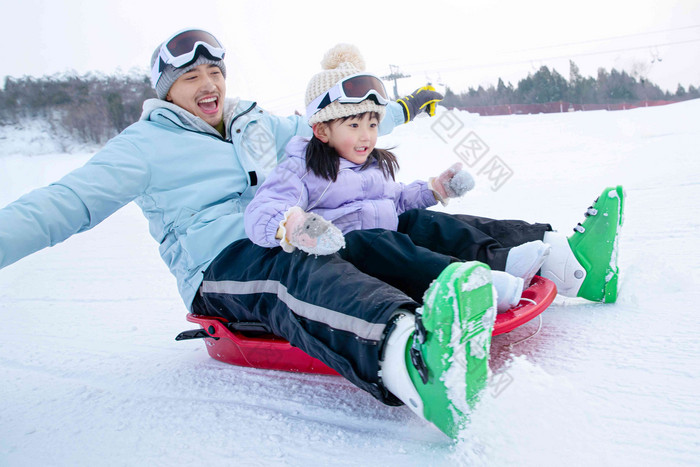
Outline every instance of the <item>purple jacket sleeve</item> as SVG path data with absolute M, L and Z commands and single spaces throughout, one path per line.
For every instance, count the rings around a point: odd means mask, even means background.
M 245 230 L 247 235 L 253 243 L 265 247 L 276 247 L 280 245 L 279 240 L 275 238 L 279 225 L 288 209 L 297 205 L 304 209 L 308 204 L 308 192 L 298 173 L 299 160 L 287 159 L 273 170 L 258 190 L 254 198 L 245 210 Z
M 400 184 L 402 189 L 399 192 L 399 197 L 395 200 L 397 212 L 399 215 L 408 210 L 413 209 L 423 209 L 437 204 L 437 201 L 432 191 L 429 187 L 427 182 L 418 180 L 406 185 Z

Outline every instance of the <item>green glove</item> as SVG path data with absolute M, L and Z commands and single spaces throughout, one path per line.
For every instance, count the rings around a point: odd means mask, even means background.
M 437 92 L 433 86 L 428 85 L 417 89 L 411 94 L 396 100 L 402 106 L 406 123 L 412 120 L 422 111 L 426 111 L 430 116 L 434 116 L 437 103 L 443 99 L 443 95 Z

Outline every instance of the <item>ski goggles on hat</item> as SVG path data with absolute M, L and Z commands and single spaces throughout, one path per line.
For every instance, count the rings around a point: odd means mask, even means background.
M 359 103 L 369 98 L 373 99 L 378 105 L 386 106 L 389 102 L 385 87 L 380 79 L 374 75 L 366 74 L 355 74 L 341 80 L 325 93 L 317 97 L 308 105 L 306 110 L 307 118 L 309 118 L 333 102 L 337 101 L 344 104 L 353 104 Z
M 202 30 L 186 30 L 177 33 L 165 42 L 161 46 L 158 58 L 154 62 L 151 72 L 151 80 L 154 88 L 158 82 L 166 65 L 170 65 L 177 69 L 188 65 L 192 63 L 202 54 L 213 60 L 220 60 L 224 58 L 225 50 L 222 44 L 211 34 Z

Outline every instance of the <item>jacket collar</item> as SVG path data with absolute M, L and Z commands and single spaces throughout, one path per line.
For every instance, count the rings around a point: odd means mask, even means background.
M 182 108 L 170 102 L 156 98 L 144 100 L 143 108 L 140 120 L 145 121 L 151 121 L 161 123 L 165 123 L 169 122 L 186 129 L 214 135 L 220 138 L 219 132 L 205 121 Z M 229 133 L 231 124 L 239 115 L 247 113 L 256 103 L 248 101 L 243 101 L 237 98 L 226 98 L 224 102 L 224 113 L 223 117 L 227 134 L 225 139 L 230 139 Z

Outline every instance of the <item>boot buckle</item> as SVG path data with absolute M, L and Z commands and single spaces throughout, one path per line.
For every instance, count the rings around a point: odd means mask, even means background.
M 417 340 L 415 336 L 414 337 L 413 345 L 410 350 L 410 355 L 412 363 L 418 372 L 424 385 L 428 383 L 428 370 L 420 350 L 420 345 Z

